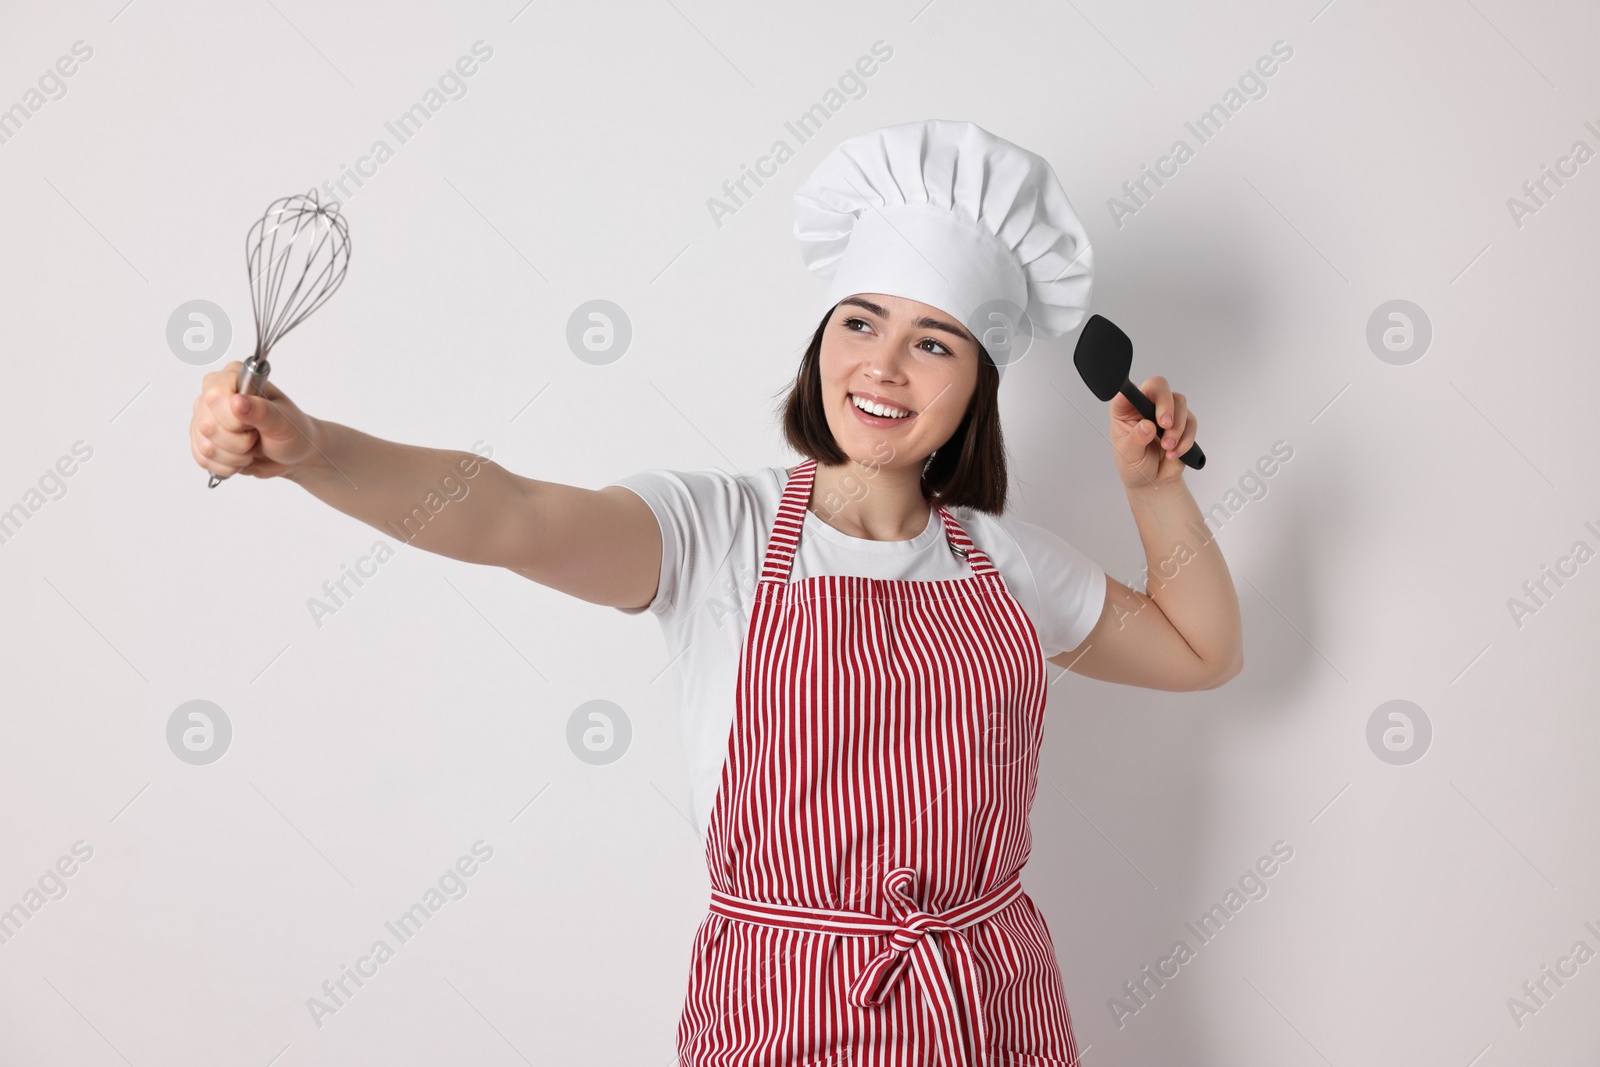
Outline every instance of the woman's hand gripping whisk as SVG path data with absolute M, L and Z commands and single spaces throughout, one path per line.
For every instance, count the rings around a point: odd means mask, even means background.
M 291 400 L 266 382 L 271 369 L 267 357 L 275 343 L 323 304 L 344 280 L 351 252 L 347 225 L 336 203 L 321 204 L 315 191 L 275 200 L 247 234 L 246 254 L 257 340 L 255 353 L 246 361 L 207 375 L 191 421 L 191 445 L 197 462 L 212 472 L 207 486 L 213 488 L 237 470 L 271 478 L 302 459 L 312 445 L 294 426 L 305 424 Z M 217 381 L 219 374 L 229 376 L 232 382 Z

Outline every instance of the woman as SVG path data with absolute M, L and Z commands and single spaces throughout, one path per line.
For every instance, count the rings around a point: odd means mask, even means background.
M 473 494 L 434 516 L 411 543 L 454 558 L 501 566 L 587 601 L 658 616 L 683 674 L 686 745 L 712 888 L 710 910 L 696 934 L 678 1044 L 683 1067 L 835 1064 L 1058 1067 L 1079 1061 L 1054 950 L 1043 918 L 1022 889 L 1046 692 L 1045 659 L 1089 677 L 1173 691 L 1217 687 L 1243 666 L 1237 600 L 1216 542 L 1193 543 L 1204 524 L 1176 460 L 1194 440 L 1197 420 L 1162 377 L 1145 380 L 1159 430 L 1119 396 L 1111 403 L 1111 446 L 1153 573 L 1177 572 L 1156 585 L 1157 600 L 1124 586 L 1048 530 L 1003 516 L 1007 482 L 996 395 L 1008 362 L 983 347 L 995 309 L 1023 310 L 1039 331 L 1058 336 L 1083 321 L 1091 276 L 1088 239 L 1045 161 L 971 124 L 933 120 L 872 131 L 841 143 L 797 191 L 797 232 L 808 266 L 831 281 L 825 313 L 802 362 L 783 415 L 786 438 L 804 461 L 733 477 L 717 471 L 644 471 L 595 491 L 519 477 L 489 462 Z M 208 375 L 190 429 L 196 462 L 213 473 L 289 477 L 326 502 L 375 526 L 409 510 L 416 494 L 466 454 L 391 444 L 306 415 L 271 384 L 264 399 L 236 394 L 236 364 Z

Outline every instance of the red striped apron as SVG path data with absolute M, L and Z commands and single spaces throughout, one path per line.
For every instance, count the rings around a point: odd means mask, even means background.
M 773 527 L 741 652 L 729 746 L 707 831 L 711 910 L 697 931 L 677 1041 L 681 1067 L 1078 1067 L 1078 1056 L 1054 949 L 1044 921 L 1018 880 L 1031 846 L 1028 818 L 1036 788 L 1047 679 L 1036 631 L 991 562 L 944 507 L 935 507 L 953 549 L 974 572 L 958 581 L 907 581 L 828 575 L 788 582 L 817 466 L 806 459 L 788 479 Z

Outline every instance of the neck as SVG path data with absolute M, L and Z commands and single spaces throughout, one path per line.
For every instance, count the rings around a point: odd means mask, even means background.
M 851 458 L 838 465 L 817 465 L 808 509 L 831 526 L 850 536 L 881 541 L 909 540 L 924 532 L 930 519 L 930 504 L 924 499 L 920 486 L 922 462 L 909 465 L 862 464 Z

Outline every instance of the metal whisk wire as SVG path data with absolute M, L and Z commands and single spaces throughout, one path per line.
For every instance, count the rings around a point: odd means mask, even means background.
M 255 352 L 241 367 L 237 390 L 242 394 L 258 395 L 269 374 L 268 353 L 277 342 L 323 304 L 342 283 L 347 272 L 351 248 L 346 220 L 338 212 L 338 202 L 321 203 L 314 187 L 307 194 L 284 197 L 272 202 L 263 216 L 252 225 L 246 237 L 246 262 L 257 338 Z M 224 478 L 212 474 L 207 486 L 215 488 Z M 284 286 L 292 278 L 292 284 L 285 295 Z
M 321 306 L 343 282 L 348 267 L 350 247 L 346 220 L 338 213 L 337 204 L 320 205 L 315 188 L 305 196 L 296 195 L 275 200 L 246 236 L 246 260 L 252 288 L 252 306 L 257 334 L 257 355 L 264 358 L 274 344 Z M 280 299 L 283 284 L 293 271 L 294 283 L 286 298 Z

